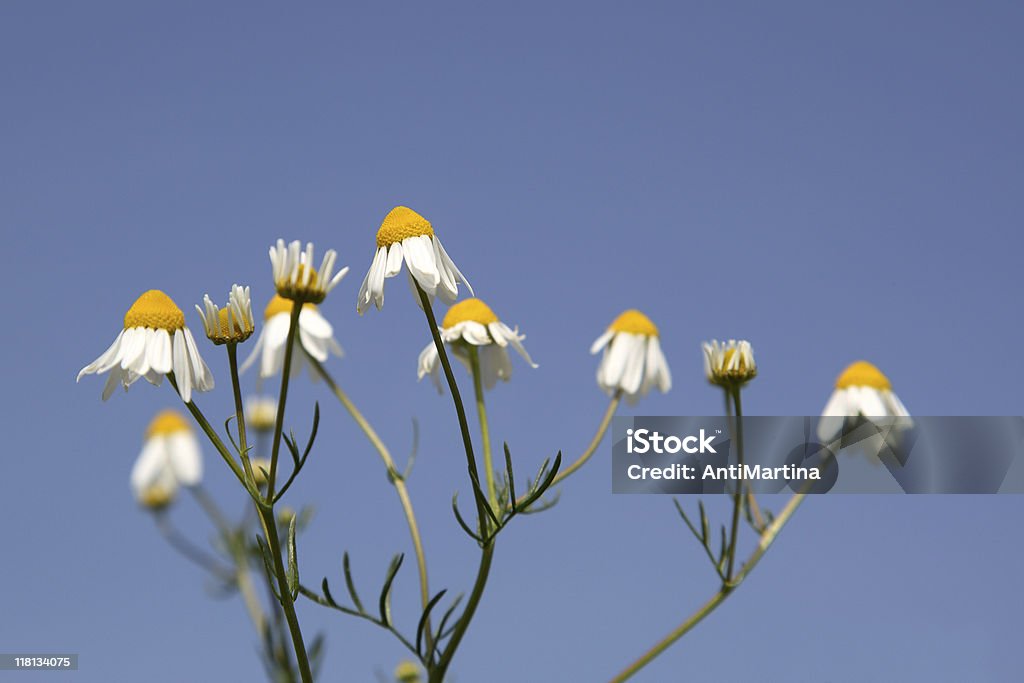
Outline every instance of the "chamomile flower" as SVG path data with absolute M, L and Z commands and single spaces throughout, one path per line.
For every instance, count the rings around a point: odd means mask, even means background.
M 645 395 L 652 386 L 657 386 L 663 394 L 671 389 L 671 374 L 660 346 L 658 329 L 647 316 L 634 308 L 620 314 L 591 347 L 591 353 L 595 354 L 603 350 L 602 358 L 597 371 L 597 383 L 608 394 L 621 390 L 630 404 L 635 403 L 638 398 Z
M 335 275 L 333 271 L 338 254 L 333 250 L 328 250 L 325 254 L 319 270 L 313 269 L 314 248 L 312 243 L 307 243 L 305 250 L 301 252 L 301 242 L 296 240 L 286 246 L 284 240 L 280 239 L 269 250 L 274 282 L 278 294 L 287 299 L 308 303 L 320 303 L 348 272 L 348 267 L 343 268 Z
M 819 440 L 827 444 L 839 435 L 847 418 L 861 417 L 881 427 L 910 428 L 913 423 L 906 408 L 893 391 L 889 379 L 873 364 L 862 360 L 849 365 L 836 380 L 835 389 L 824 409 L 817 430 Z
M 482 383 L 488 389 L 493 389 L 498 379 L 506 381 L 510 379 L 512 367 L 507 348 L 510 344 L 531 367 L 538 368 L 520 342 L 526 337 L 518 333 L 518 328 L 512 329 L 502 322 L 484 302 L 474 297 L 457 303 L 450 308 L 443 320 L 439 332 L 442 340 L 449 344 L 455 356 L 470 368 L 469 345 L 478 348 Z M 432 342 L 421 351 L 418 364 L 418 379 L 429 374 L 439 392 L 441 388 L 439 368 L 440 361 L 436 345 Z
M 200 482 L 202 475 L 202 458 L 199 444 L 189 424 L 181 413 L 173 410 L 167 410 L 158 414 L 147 428 L 143 448 L 132 469 L 130 476 L 131 488 L 140 505 L 155 510 L 163 509 L 173 501 L 180 486 L 194 486 Z
M 445 251 L 429 222 L 415 211 L 400 205 L 389 212 L 379 228 L 376 239 L 377 250 L 370 268 L 360 288 L 357 301 L 357 310 L 360 315 L 370 307 L 371 301 L 379 311 L 384 303 L 384 280 L 400 273 L 403 260 L 407 264 L 410 284 L 416 301 L 420 302 L 416 288 L 417 284 L 429 297 L 438 296 L 450 304 L 458 298 L 458 281 L 464 282 L 472 295 L 472 287 Z
M 394 676 L 396 683 L 421 683 L 422 679 L 421 676 L 420 667 L 415 663 L 409 660 L 404 660 L 398 664 L 394 672 Z
M 204 295 L 204 302 L 205 310 L 196 305 L 196 309 L 202 317 L 207 338 L 217 345 L 243 342 L 251 336 L 254 330 L 254 324 L 249 287 L 241 287 L 235 283 L 230 291 L 228 304 L 222 309 L 212 302 L 208 295 Z
M 703 343 L 704 363 L 706 377 L 711 384 L 726 387 L 740 387 L 758 375 L 751 345 L 748 341 L 742 341 L 730 340 L 721 344 L 718 340 Z
M 257 357 L 261 357 L 260 378 L 267 378 L 280 372 L 283 366 L 291 313 L 294 305 L 299 304 L 275 294 L 264 311 L 265 323 L 253 351 L 240 368 L 243 372 L 255 362 Z M 312 303 L 304 303 L 298 318 L 299 329 L 295 339 L 297 353 L 293 353 L 291 372 L 293 376 L 301 370 L 304 360 L 303 350 L 321 363 L 327 361 L 329 352 L 342 357 L 343 351 L 333 337 L 333 328 Z
M 76 382 L 84 375 L 110 373 L 102 394 L 103 400 L 107 400 L 119 384 L 126 389 L 141 377 L 158 386 L 165 375 L 173 373 L 182 400 L 187 403 L 191 401 L 192 390 L 207 391 L 214 387 L 213 375 L 199 354 L 193 336 L 185 324 L 184 314 L 168 295 L 158 290 L 149 290 L 139 297 L 124 316 L 124 327 L 112 344 L 101 356 L 80 371 Z

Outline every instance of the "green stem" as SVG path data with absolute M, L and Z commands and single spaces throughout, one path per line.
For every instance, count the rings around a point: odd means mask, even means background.
M 429 674 L 429 683 L 442 683 L 447 670 L 475 613 L 484 591 L 488 579 L 494 552 L 494 538 L 489 538 L 483 548 L 474 585 L 464 611 L 457 622 L 450 639 L 443 650 L 436 667 L 432 667 Z M 436 322 L 429 297 L 417 283 L 416 287 L 444 372 L 454 403 L 463 440 L 471 484 L 475 489 L 479 488 L 479 474 L 473 451 L 472 441 L 462 399 L 452 371 L 449 359 Z M 489 517 L 485 505 L 474 492 L 478 516 L 481 537 L 488 538 Z
M 428 579 L 426 557 L 413 506 L 404 478 L 398 470 L 388 449 L 368 421 L 320 362 L 307 353 L 308 360 L 367 437 L 380 456 L 387 470 L 389 478 L 396 490 L 407 522 L 416 557 L 419 575 L 421 604 L 425 610 L 431 598 Z M 425 626 L 426 652 L 432 651 L 433 636 L 428 618 Z
M 215 431 L 209 423 L 202 412 L 194 402 L 191 401 L 185 404 L 195 420 L 215 448 L 242 484 L 245 485 L 245 478 L 242 470 L 234 459 L 232 455 Z M 180 394 L 173 372 L 167 375 L 170 383 L 176 392 Z
M 429 297 L 416 282 L 416 288 L 419 294 L 422 307 L 430 328 L 433 340 L 439 356 L 455 407 L 463 442 L 471 484 L 475 487 L 479 487 L 479 474 L 474 454 L 470 432 L 463 403 L 450 363 L 445 347 L 440 335 Z M 489 525 L 489 519 L 485 509 L 479 500 L 476 500 L 480 532 L 482 536 L 486 537 Z
M 302 308 L 302 303 L 293 301 L 285 349 L 285 356 L 282 371 L 282 376 L 272 446 L 270 470 L 268 474 L 267 492 L 266 501 L 271 505 L 274 499 L 276 473 L 281 441 L 290 374 L 295 338 L 298 331 L 298 321 Z
M 775 540 L 780 532 L 804 499 L 809 486 L 805 485 L 802 491 L 793 495 L 780 513 L 762 533 L 758 546 L 731 581 L 723 585 L 706 603 L 639 658 L 612 679 L 608 683 L 622 683 L 630 678 L 709 615 L 736 589 L 754 568 Z
M 273 561 L 280 601 L 290 632 L 301 678 L 304 683 L 312 683 L 312 675 L 302 635 L 288 583 L 286 570 L 281 555 L 281 546 L 273 509 L 277 465 L 280 449 L 293 353 L 302 303 L 293 301 L 286 341 L 285 354 L 272 446 L 270 469 L 268 477 L 265 505 L 260 507 L 259 511 L 262 525 Z
M 492 539 L 484 548 L 481 557 L 476 578 L 464 612 L 460 617 L 449 641 L 445 647 L 437 665 L 430 671 L 429 683 L 442 683 L 452 659 L 475 613 L 485 588 L 492 562 L 495 546 Z
M 481 372 L 481 367 L 478 347 L 468 344 L 468 348 L 480 429 L 488 498 L 494 512 L 498 512 L 498 500 L 495 482 L 490 435 Z
M 613 395 L 599 425 L 595 434 L 587 448 L 579 458 L 567 467 L 562 469 L 555 477 L 551 483 L 552 487 L 565 479 L 585 464 L 593 454 L 603 439 L 621 401 L 623 391 L 619 388 Z
M 733 576 L 736 548 L 738 537 L 738 525 L 744 493 L 743 466 L 744 462 L 743 429 L 743 420 L 739 386 L 731 389 L 735 410 L 737 450 L 737 462 L 739 469 L 739 475 L 736 485 L 736 490 L 733 496 L 733 510 L 728 551 L 728 557 L 726 573 L 726 577 L 731 580 Z
M 237 357 L 237 343 L 228 343 L 227 348 L 232 384 L 236 415 L 236 420 L 239 443 L 240 456 L 245 474 L 253 484 L 253 488 L 257 488 L 255 484 L 255 480 L 248 452 L 247 435 L 243 405 L 241 393 Z

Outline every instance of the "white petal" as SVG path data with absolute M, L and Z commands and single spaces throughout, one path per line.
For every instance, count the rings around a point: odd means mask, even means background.
M 887 416 L 887 412 L 879 391 L 870 387 L 851 387 L 852 390 L 856 391 L 857 412 L 866 417 L 883 417 Z
M 123 337 L 126 331 L 122 329 L 108 349 L 95 360 L 91 363 L 80 370 L 76 379 L 76 383 L 84 374 L 102 373 L 120 361 L 119 353 Z
M 532 359 L 520 341 L 526 337 L 510 329 L 503 323 L 497 323 L 500 327 L 500 331 L 504 334 L 505 338 L 529 365 L 535 369 L 539 367 Z
M 139 357 L 145 354 L 146 328 L 133 328 L 126 331 L 123 342 L 120 366 L 123 369 L 129 369 L 138 361 Z
M 373 262 L 370 273 L 369 293 L 378 311 L 382 308 L 384 300 L 384 283 L 386 270 L 387 252 L 386 248 L 383 247 L 378 250 Z
M 846 416 L 850 415 L 850 409 L 847 391 L 842 389 L 837 389 L 832 394 L 823 411 L 817 427 L 817 435 L 820 442 L 827 444 L 838 436 L 845 420 Z
M 173 352 L 173 370 L 181 398 L 187 405 L 191 400 L 192 379 L 190 363 L 188 358 L 188 354 L 184 337 L 182 330 L 176 330 L 174 334 L 172 342 Z
M 169 333 L 165 329 L 157 330 L 147 350 L 148 358 L 148 364 L 152 370 L 162 375 L 170 372 L 173 366 L 171 348 L 171 338 Z
M 445 298 L 451 301 L 455 300 L 458 294 L 457 283 L 455 274 L 447 267 L 439 246 L 440 242 L 436 238 L 431 240 L 431 244 L 434 255 L 434 260 L 437 265 L 440 277 L 439 284 L 440 288 L 447 295 Z
M 598 381 L 608 390 L 621 388 L 620 381 L 631 356 L 636 352 L 635 335 L 620 332 L 616 334 L 607 350 L 601 364 L 603 375 Z
M 416 236 L 403 240 L 404 256 L 410 271 L 422 289 L 430 295 L 435 295 L 440 279 L 440 275 L 434 258 L 433 247 L 428 236 Z
M 164 436 L 158 435 L 146 440 L 140 453 L 132 467 L 130 474 L 130 484 L 137 498 L 147 488 L 157 481 L 161 475 L 161 471 L 167 467 L 167 445 Z
M 467 342 L 476 346 L 482 346 L 491 344 L 491 338 L 486 327 L 478 322 L 472 321 L 466 321 L 461 324 L 460 332 L 463 339 Z
M 333 327 L 318 311 L 304 307 L 299 316 L 299 320 L 300 330 L 318 338 L 323 340 L 333 336 Z
M 198 348 L 192 335 L 187 327 L 182 330 L 184 335 L 192 372 L 194 386 L 200 391 L 211 391 L 214 387 L 214 383 L 213 374 L 199 353 Z
M 325 362 L 328 358 L 328 353 L 326 340 L 310 334 L 304 329 L 300 327 L 299 334 L 299 338 L 302 348 L 311 356 L 321 363 Z M 293 354 L 293 362 L 296 357 L 302 355 L 302 349 L 297 349 Z
M 590 349 L 590 354 L 595 354 L 605 347 L 613 337 L 615 333 L 614 331 L 609 329 L 598 338 L 592 345 Z
M 168 454 L 169 464 L 174 473 L 177 480 L 184 486 L 193 486 L 199 483 L 202 476 L 203 466 L 201 453 L 198 441 L 194 435 L 188 432 L 177 432 L 167 436 Z
M 632 351 L 627 359 L 626 366 L 619 384 L 627 394 L 637 394 L 643 381 L 644 375 L 644 369 L 647 352 L 647 345 L 648 341 L 641 337 L 637 340 L 636 348 Z
M 242 364 L 240 368 L 240 372 L 243 373 L 253 364 L 259 355 L 264 343 L 264 334 L 265 330 L 261 330 L 261 332 L 257 339 L 252 351 L 246 360 Z
M 400 272 L 403 260 L 403 251 L 401 243 L 394 243 L 388 248 L 385 274 L 385 278 L 393 277 Z
M 439 239 L 435 234 L 434 239 L 436 247 L 442 258 L 442 262 L 440 266 L 448 270 L 451 274 L 454 280 L 465 283 L 470 292 L 471 296 L 476 296 L 471 285 L 463 274 L 456 266 L 443 247 Z

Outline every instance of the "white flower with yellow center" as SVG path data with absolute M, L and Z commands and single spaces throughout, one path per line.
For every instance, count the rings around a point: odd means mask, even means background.
M 609 394 L 620 390 L 631 404 L 649 391 L 652 386 L 657 386 L 663 394 L 671 389 L 671 374 L 660 346 L 658 329 L 647 316 L 635 309 L 630 309 L 618 316 L 604 333 L 592 344 L 591 353 L 604 352 L 597 371 L 597 381 L 600 387 Z
M 725 387 L 739 387 L 756 377 L 757 371 L 751 344 L 747 341 L 729 340 L 723 344 L 717 340 L 713 340 L 709 343 L 705 342 L 702 346 L 704 355 L 704 366 L 707 379 L 712 384 Z
M 296 303 L 276 294 L 268 304 L 264 313 L 265 321 L 264 326 L 252 352 L 240 368 L 244 372 L 253 364 L 257 357 L 261 357 L 260 378 L 267 378 L 280 372 L 283 367 L 291 313 Z M 327 361 L 330 352 L 342 357 L 343 351 L 333 337 L 333 328 L 312 303 L 304 303 L 298 318 L 298 333 L 295 338 L 297 353 L 293 353 L 291 371 L 292 377 L 301 370 L 304 360 L 303 350 L 321 363 Z
M 205 310 L 196 305 L 196 309 L 202 318 L 207 338 L 217 345 L 243 342 L 251 336 L 254 330 L 254 319 L 252 311 L 249 287 L 243 288 L 236 284 L 231 289 L 228 304 L 222 309 L 214 304 L 208 295 L 204 295 L 204 302 Z
M 439 332 L 442 340 L 450 345 L 455 356 L 471 369 L 467 344 L 478 348 L 481 378 L 486 389 L 493 389 L 498 379 L 508 381 L 513 370 L 507 348 L 510 344 L 532 368 L 538 368 L 520 342 L 526 337 L 518 333 L 518 328 L 512 329 L 502 322 L 482 300 L 471 298 L 457 303 L 450 308 L 443 320 Z M 439 372 L 439 357 L 436 345 L 432 342 L 420 353 L 418 365 L 418 379 L 429 374 L 439 392 L 441 388 Z
M 124 327 L 112 344 L 101 356 L 80 371 L 76 382 L 84 375 L 110 373 L 102 394 L 103 400 L 107 400 L 119 384 L 126 389 L 141 377 L 158 386 L 165 375 L 173 373 L 182 400 L 187 403 L 191 401 L 191 390 L 207 391 L 213 388 L 214 382 L 212 374 L 198 352 L 193 336 L 185 324 L 184 315 L 169 296 L 158 290 L 149 290 L 139 297 L 124 316 Z
M 200 482 L 202 475 L 202 458 L 199 444 L 190 426 L 182 414 L 173 410 L 166 410 L 156 416 L 147 429 L 143 447 L 131 471 L 130 482 L 132 490 L 138 502 L 145 507 L 156 510 L 162 509 L 172 502 L 180 486 L 194 486 Z
M 370 307 L 371 301 L 380 311 L 384 300 L 384 280 L 398 274 L 404 261 L 408 267 L 410 285 L 416 301 L 421 302 L 416 289 L 417 284 L 430 297 L 438 296 L 450 304 L 458 297 L 458 281 L 464 282 L 472 295 L 472 287 L 447 254 L 429 222 L 413 210 L 400 205 L 389 212 L 379 228 L 376 239 L 377 249 L 372 263 L 359 291 L 356 310 L 361 314 Z
M 818 424 L 818 437 L 821 442 L 828 443 L 838 437 L 847 418 L 861 417 L 881 427 L 910 428 L 913 423 L 906 408 L 893 391 L 889 379 L 874 365 L 866 361 L 857 361 L 846 368 L 837 379 L 834 391 L 824 409 Z
M 328 250 L 325 254 L 319 270 L 313 269 L 314 248 L 312 243 L 307 243 L 305 250 L 301 251 L 301 242 L 296 240 L 286 246 L 284 240 L 280 239 L 270 248 L 269 253 L 272 266 L 272 273 L 277 293 L 284 298 L 307 303 L 320 303 L 348 272 L 349 268 L 345 267 L 333 275 L 333 270 L 336 264 L 337 254 L 334 250 Z

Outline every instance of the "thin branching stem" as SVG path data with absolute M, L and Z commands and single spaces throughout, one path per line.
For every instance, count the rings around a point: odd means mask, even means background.
M 449 665 L 473 617 L 481 599 L 488 579 L 494 552 L 494 538 L 489 536 L 488 528 L 490 523 L 486 501 L 481 501 L 480 496 L 474 495 L 478 514 L 480 532 L 482 538 L 489 538 L 483 547 L 474 585 L 463 612 L 456 623 L 450 639 L 446 644 L 436 666 L 431 668 L 429 675 L 429 683 L 442 683 Z M 454 403 L 463 440 L 469 474 L 474 491 L 479 490 L 479 474 L 473 450 L 472 441 L 464 406 L 432 308 L 430 298 L 416 282 L 416 289 L 434 341 Z
M 380 456 L 398 496 L 407 522 L 417 561 L 421 602 L 423 609 L 427 607 L 431 598 L 430 593 L 425 552 L 412 502 L 403 476 L 398 470 L 388 449 L 371 425 L 332 376 L 320 362 L 307 353 L 308 360 L 366 436 Z M 432 646 L 432 633 L 428 617 L 425 632 L 428 649 Z
M 480 429 L 481 439 L 488 498 L 492 508 L 497 513 L 498 511 L 498 501 L 493 464 L 489 424 L 487 415 L 479 352 L 476 346 L 468 344 L 468 348 Z

